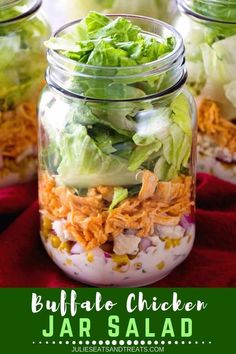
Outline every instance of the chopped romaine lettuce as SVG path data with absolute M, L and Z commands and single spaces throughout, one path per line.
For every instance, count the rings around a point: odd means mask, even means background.
M 172 122 L 170 118 L 171 114 L 171 109 L 167 107 L 163 108 L 159 108 L 146 111 L 142 111 L 137 114 L 137 133 L 133 136 L 133 140 L 136 145 L 143 146 L 151 144 L 157 140 L 161 140 L 161 141 L 167 137 L 169 133 L 169 129 Z
M 112 100 L 116 96 L 116 100 L 120 100 L 136 98 L 140 98 L 145 96 L 145 93 L 141 90 L 137 88 L 123 84 L 113 83 L 112 83 L 105 87 L 99 87 L 88 89 L 85 94 L 89 97 L 95 97 L 99 99 L 105 99 Z
M 70 0 L 68 5 L 68 0 L 64 0 L 71 19 L 83 17 L 87 15 L 90 10 L 94 10 L 106 13 L 115 14 L 119 13 L 130 14 L 134 14 L 156 18 L 168 22 L 172 21 L 176 13 L 176 7 L 175 0 L 169 0 L 167 3 L 167 0 L 148 0 L 148 5 L 145 0 L 84 0 Z
M 67 127 L 67 128 L 62 137 L 60 144 L 60 148 L 62 159 L 57 169 L 58 174 L 57 179 L 58 183 L 66 184 L 68 186 L 84 188 L 88 188 L 92 186 L 101 185 L 120 185 L 118 186 L 134 185 L 141 182 L 137 178 L 137 172 L 130 172 L 128 169 L 128 161 L 118 156 L 106 154 L 100 149 L 92 138 L 88 134 L 87 129 L 83 126 L 78 124 Z
M 149 100 L 147 96 L 156 91 L 158 87 L 165 81 L 165 74 L 157 77 L 150 77 L 133 82 L 134 72 L 140 73 L 140 65 L 155 60 L 172 51 L 175 44 L 172 38 L 155 38 L 145 34 L 135 25 L 125 18 L 118 18 L 113 21 L 105 16 L 97 13 L 92 12 L 73 29 L 73 33 L 68 32 L 63 38 L 54 39 L 47 42 L 48 47 L 81 63 L 93 65 L 90 69 L 94 73 L 94 78 L 90 79 L 93 74 L 87 75 L 86 66 L 78 67 L 84 73 L 76 81 L 70 82 L 76 91 L 97 100 L 78 99 L 65 102 L 68 108 L 66 110 L 55 101 L 50 108 L 50 112 L 55 112 L 52 116 L 52 121 L 55 115 L 60 123 L 60 111 L 66 116 L 66 124 L 52 123 L 53 127 L 42 118 L 42 123 L 49 140 L 41 159 L 45 167 L 54 173 L 57 183 L 80 189 L 104 185 L 115 187 L 113 200 L 109 209 L 114 208 L 118 203 L 139 190 L 142 179 L 142 170 L 149 169 L 157 174 L 159 180 L 169 180 L 183 172 L 184 168 L 188 174 L 188 166 L 191 149 L 191 113 L 187 97 L 181 92 L 177 95 L 170 96 L 167 101 Z M 127 65 L 133 65 L 132 70 L 128 67 L 130 77 L 119 75 Z M 101 78 L 108 65 L 113 77 Z M 57 134 L 59 124 L 61 131 Z M 55 156 L 51 153 L 55 149 Z M 115 80 L 116 76 L 120 79 Z
M 236 17 L 236 3 L 231 0 L 227 0 L 215 2 L 216 1 L 210 1 L 194 0 L 192 3 L 193 10 L 202 15 L 214 19 L 221 21 L 235 21 Z
M 92 38 L 95 34 L 96 36 L 97 31 L 103 28 L 108 25 L 109 21 L 109 19 L 101 14 L 96 12 L 92 12 L 84 19 L 83 23 L 84 21 L 83 25 L 86 26 L 86 29 L 89 37 Z
M 141 170 L 148 168 L 154 170 L 160 180 L 168 180 L 179 174 L 184 168 L 188 168 L 189 159 L 191 151 L 191 129 L 190 114 L 186 97 L 181 93 L 171 103 L 169 108 L 160 108 L 141 111 L 128 119 L 128 113 L 134 112 L 134 107 L 128 108 L 128 103 L 123 106 L 120 102 L 117 107 L 111 105 L 115 110 L 109 110 L 107 104 L 89 103 L 82 102 L 77 105 L 73 104 L 66 113 L 67 119 L 67 125 L 61 126 L 59 134 L 57 134 L 57 126 L 55 131 L 42 119 L 45 130 L 49 129 L 48 134 L 52 143 L 43 151 L 42 160 L 45 166 L 56 175 L 58 183 L 64 184 L 77 188 L 88 188 L 99 184 L 117 186 L 130 187 L 141 182 L 136 178 Z
M 235 96 L 229 93 L 229 88 L 233 88 L 232 84 L 236 79 L 236 73 L 235 69 L 236 63 L 236 55 L 234 49 L 232 49 L 236 47 L 236 35 L 224 39 L 216 42 L 210 47 L 207 43 L 202 44 L 202 52 L 203 62 L 207 79 L 206 82 L 206 87 L 204 90 L 204 94 L 210 98 L 219 102 L 220 104 L 225 106 L 224 114 L 226 115 L 226 118 L 235 118 L 236 110 L 232 111 L 232 106 L 236 108 L 236 103 Z M 211 88 L 212 86 L 213 90 L 209 90 L 206 88 Z M 221 96 L 217 93 L 222 91 Z
M 236 73 L 235 69 L 236 63 L 236 24 L 222 24 L 215 22 L 205 24 L 194 24 L 191 29 L 188 36 L 185 40 L 186 48 L 186 54 L 188 73 L 188 83 L 191 90 L 195 96 L 204 97 L 217 102 L 220 106 L 224 117 L 228 119 L 234 119 L 236 115 L 236 103 L 235 96 L 231 90 L 234 85 L 233 83 L 236 79 Z M 230 21 L 230 19 L 236 23 L 236 6 L 232 2 L 221 4 L 212 3 L 208 5 L 207 2 L 195 1 L 196 6 L 195 10 L 199 13 L 212 18 L 225 21 Z
M 172 102 L 170 106 L 172 111 L 172 119 L 182 130 L 185 134 L 190 135 L 192 130 L 191 121 L 189 118 L 190 114 L 189 109 L 189 103 L 185 96 L 183 95 L 178 95 Z
M 161 142 L 158 141 L 156 142 L 146 146 L 137 146 L 132 153 L 129 160 L 129 170 L 132 171 L 136 171 L 152 154 L 159 151 L 162 145 Z
M 116 146 L 118 144 L 122 144 L 127 141 L 128 138 L 125 136 L 120 134 L 113 130 L 107 128 L 101 125 L 95 125 L 91 130 L 91 135 L 100 149 L 106 154 L 113 153 L 117 151 Z
M 115 207 L 122 201 L 126 199 L 128 196 L 128 189 L 120 187 L 115 187 L 114 190 L 114 194 L 112 202 L 109 208 L 109 210 L 111 210 Z
M 52 38 L 44 44 L 49 48 L 55 50 L 64 55 L 74 60 L 91 65 L 98 66 L 118 67 L 131 66 L 147 63 L 154 61 L 173 50 L 175 44 L 172 38 L 160 39 L 156 37 L 148 35 L 142 32 L 141 28 L 135 25 L 126 18 L 118 17 L 113 21 L 106 16 L 93 11 L 89 13 L 85 19 L 75 26 L 72 33 L 66 34 L 61 37 Z M 86 34 L 81 37 L 81 31 Z M 84 55 L 87 52 L 86 61 Z
M 162 37 L 149 34 L 126 18 L 118 16 L 115 20 L 93 11 L 88 14 L 86 18 L 72 26 L 72 31 L 57 36 L 44 43 L 46 46 L 64 56 L 73 60 L 76 72 L 81 73 L 65 81 L 65 87 L 69 90 L 89 98 L 115 100 L 121 100 L 136 99 L 159 92 L 164 82 L 167 86 L 168 80 L 168 73 L 153 72 L 151 67 L 145 75 L 146 68 L 142 64 L 152 63 L 172 52 L 176 44 L 174 38 L 170 37 Z
M 0 26 L 0 79 L 1 83 L 0 92 L 0 110 L 8 110 L 14 108 L 18 103 L 35 96 L 40 85 L 43 81 L 43 77 L 46 66 L 46 61 L 45 50 L 43 44 L 49 34 L 49 27 L 39 16 L 35 16 L 19 23 L 5 24 Z M 0 17 L 1 21 L 20 15 L 20 10 L 17 10 L 17 7 L 11 8 L 1 10 Z
M 168 180 L 168 178 L 167 178 L 169 170 L 171 167 L 167 162 L 163 155 L 158 160 L 156 164 L 154 169 L 154 173 L 157 175 L 159 180 Z

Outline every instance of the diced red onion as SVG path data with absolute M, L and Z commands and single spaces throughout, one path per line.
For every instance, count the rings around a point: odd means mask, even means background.
M 181 226 L 187 230 L 192 226 L 193 223 L 194 225 L 194 221 L 191 215 L 185 215 L 181 218 L 180 222 L 180 226 Z
M 229 166 L 232 165 L 232 166 L 235 165 L 236 161 L 234 160 L 228 161 L 225 159 L 218 157 L 216 157 L 216 161 L 229 165 Z
M 107 258 L 112 258 L 112 257 L 109 253 L 105 252 L 104 253 L 104 257 Z
M 146 251 L 148 247 L 150 247 L 152 244 L 151 240 L 148 238 L 144 238 L 146 237 L 142 238 L 139 244 L 139 250 L 142 251 Z

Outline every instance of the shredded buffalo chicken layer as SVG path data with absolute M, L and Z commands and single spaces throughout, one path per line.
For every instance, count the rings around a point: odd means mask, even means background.
M 4 158 L 16 158 L 20 155 L 30 146 L 37 146 L 37 130 L 36 107 L 36 100 L 31 102 L 26 102 L 19 105 L 13 110 L 5 112 L 0 112 L 0 154 Z
M 209 135 L 216 143 L 222 147 L 228 148 L 231 153 L 236 152 L 236 125 L 229 121 L 225 119 L 221 116 L 220 109 L 215 101 L 207 100 L 203 100 L 199 108 L 198 117 L 198 126 L 201 133 Z
M 118 205 L 119 206 L 109 212 L 109 204 L 112 199 L 114 191 L 113 187 L 100 186 L 88 190 L 87 196 L 83 197 L 76 195 L 68 188 L 64 186 L 57 186 L 55 180 L 45 172 L 42 173 L 39 180 L 40 191 L 39 196 L 41 209 L 41 213 L 52 222 L 59 219 L 66 219 L 65 229 L 73 236 L 74 240 L 80 242 L 85 248 L 89 250 L 101 245 L 119 235 L 126 229 L 133 229 L 137 236 L 143 237 L 152 235 L 154 232 L 154 225 L 157 224 L 174 226 L 178 224 L 182 216 L 191 212 L 192 200 L 192 187 L 193 181 L 191 177 L 183 176 L 177 178 L 169 182 L 159 182 L 154 174 L 149 171 L 144 171 L 141 190 L 137 196 L 129 197 Z

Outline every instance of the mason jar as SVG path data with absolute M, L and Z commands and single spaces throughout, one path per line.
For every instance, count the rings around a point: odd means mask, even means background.
M 236 16 L 236 1 L 210 0 L 211 1 L 192 0 L 179 0 L 178 4 L 181 11 L 184 15 L 177 23 L 177 27 L 184 37 L 188 72 L 188 86 L 196 98 L 198 106 L 198 123 L 199 127 L 198 142 L 198 161 L 197 166 L 199 171 L 208 172 L 232 183 L 236 183 L 236 127 L 235 123 L 236 115 Z
M 0 2 L 0 116 L 0 187 L 6 186 L 17 183 L 29 181 L 37 176 L 37 121 L 36 112 L 37 98 L 44 81 L 44 73 L 46 66 L 46 55 L 43 43 L 49 36 L 49 26 L 45 20 L 39 12 L 42 1 L 38 0 L 4 0 Z
M 150 16 L 171 23 L 175 17 L 177 12 L 177 8 L 175 0 L 148 0 L 148 6 L 147 1 L 143 0 L 85 0 L 70 0 L 69 2 L 66 0 L 59 0 L 64 7 L 66 16 L 68 20 L 74 20 L 86 16 L 89 11 L 97 11 L 110 14 L 113 13 L 120 14 L 120 13 L 141 15 L 146 16 Z
M 195 232 L 194 205 L 196 129 L 195 102 L 185 86 L 186 76 L 183 41 L 181 37 L 173 27 L 154 19 L 132 15 L 121 16 L 144 29 L 153 37 L 166 39 L 171 37 L 174 44 L 171 52 L 150 63 L 126 67 L 112 67 L 88 65 L 68 58 L 52 49 L 48 50 L 47 86 L 43 92 L 39 106 L 40 131 L 39 136 L 39 193 L 42 241 L 50 257 L 64 272 L 74 279 L 90 285 L 124 287 L 141 286 L 155 282 L 167 275 L 187 257 L 193 245 Z M 80 22 L 76 21 L 63 27 L 55 34 L 55 38 L 62 38 L 66 34 L 77 33 L 77 27 Z M 109 19 L 115 19 L 118 15 L 110 15 Z

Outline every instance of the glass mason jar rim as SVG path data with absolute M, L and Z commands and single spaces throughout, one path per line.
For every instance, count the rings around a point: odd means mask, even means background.
M 128 102 L 139 102 L 160 99 L 164 97 L 167 97 L 172 94 L 176 91 L 178 90 L 186 83 L 187 79 L 187 73 L 188 72 L 184 71 L 181 77 L 178 81 L 178 82 L 171 86 L 170 88 L 162 90 L 162 91 L 155 94 L 151 94 L 147 96 L 143 97 L 126 99 L 108 99 L 98 98 L 86 97 L 80 94 L 71 91 L 67 89 L 62 87 L 50 79 L 50 74 L 48 69 L 46 72 L 46 79 L 48 86 L 55 90 L 63 95 L 70 96 L 68 97 L 80 99 L 84 101 L 90 101 L 99 103 L 103 103 Z
M 0 19 L 0 26 L 3 25 L 11 24 L 29 17 L 33 15 L 34 13 L 38 11 L 42 4 L 42 0 L 31 0 L 28 7 L 20 14 L 14 17 L 11 17 L 2 21 Z M 20 5 L 21 0 L 10 0 L 8 1 L 7 1 L 1 5 L 0 4 L 0 9 L 8 9 L 12 7 Z
M 49 66 L 46 77 L 47 81 L 50 86 L 55 88 L 59 91 L 69 95 L 69 96 L 96 101 L 106 101 L 111 102 L 120 100 L 103 99 L 99 99 L 81 96 L 80 94 L 69 91 L 56 83 L 51 77 L 50 67 L 55 69 L 62 73 L 76 77 L 91 78 L 96 76 L 100 79 L 114 79 L 114 70 L 119 70 L 119 74 L 115 76 L 115 79 L 143 78 L 144 75 L 161 74 L 168 71 L 176 65 L 183 67 L 181 78 L 168 89 L 158 93 L 139 98 L 126 99 L 121 101 L 139 101 L 155 97 L 161 97 L 176 90 L 185 83 L 187 75 L 184 66 L 185 61 L 184 56 L 184 46 L 182 37 L 174 27 L 162 21 L 145 16 L 125 14 L 109 14 L 108 17 L 113 18 L 122 17 L 131 20 L 139 20 L 149 24 L 158 26 L 168 32 L 174 38 L 175 46 L 171 52 L 156 60 L 148 63 L 132 66 L 121 67 L 109 66 L 96 66 L 78 62 L 63 55 L 52 49 L 48 49 L 48 58 Z M 57 30 L 53 35 L 53 37 L 59 37 L 71 27 L 76 25 L 82 21 L 82 18 L 68 23 Z M 157 34 L 142 30 L 142 33 L 147 33 L 154 37 L 154 38 L 158 36 Z M 86 69 L 86 73 L 82 72 Z
M 210 17 L 210 15 L 206 15 L 202 13 L 195 11 L 191 6 L 191 1 L 187 0 L 177 0 L 178 8 L 179 6 L 180 11 L 199 20 L 224 24 L 232 24 L 236 25 L 236 18 L 235 21 L 225 20 L 215 17 Z M 207 3 L 207 5 L 217 6 L 218 5 L 222 6 L 225 5 L 225 1 L 221 0 L 207 0 L 209 1 L 202 0 L 198 0 L 203 3 Z M 236 1 L 227 1 L 227 5 L 232 6 L 236 12 Z

